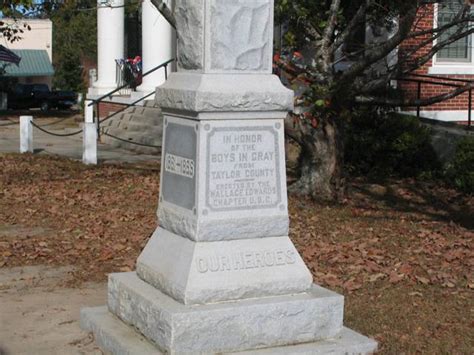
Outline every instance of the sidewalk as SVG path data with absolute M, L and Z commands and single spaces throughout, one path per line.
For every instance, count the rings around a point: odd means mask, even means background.
M 75 136 L 67 137 L 60 137 L 49 135 L 35 128 L 33 129 L 33 138 L 35 154 L 42 154 L 57 155 L 77 160 L 82 160 L 82 133 Z M 161 157 L 158 155 L 151 155 L 139 154 L 122 149 L 114 147 L 108 144 L 98 143 L 98 154 L 99 164 L 104 163 L 117 163 L 121 162 L 132 163 L 148 161 L 160 161 Z M 18 124 L 11 124 L 11 121 L 4 120 L 0 120 L 0 153 L 19 153 L 20 141 Z M 35 119 L 35 123 L 41 126 L 45 125 L 46 130 L 61 134 L 74 132 L 81 129 L 70 120 L 65 120 L 58 123 L 54 123 L 54 119 L 41 118 Z

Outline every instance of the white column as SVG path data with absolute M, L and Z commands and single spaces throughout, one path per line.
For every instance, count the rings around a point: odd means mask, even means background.
M 172 27 L 152 4 L 150 0 L 144 0 L 142 4 L 142 49 L 143 71 L 144 73 L 163 63 L 175 57 L 175 50 L 176 36 L 175 31 Z M 154 91 L 156 87 L 162 85 L 165 81 L 165 70 L 163 68 L 143 78 L 143 83 L 137 90 L 148 93 Z M 167 0 L 166 3 L 171 9 L 172 5 L 172 0 Z M 168 65 L 168 74 L 172 71 L 173 65 Z
M 115 59 L 123 58 L 124 54 L 124 0 L 98 0 L 97 21 L 98 63 L 98 79 L 93 85 L 93 89 L 88 93 L 93 94 L 104 94 L 116 87 L 116 66 Z
M 33 144 L 33 127 L 31 123 L 34 117 L 31 116 L 20 116 L 20 153 L 34 153 Z

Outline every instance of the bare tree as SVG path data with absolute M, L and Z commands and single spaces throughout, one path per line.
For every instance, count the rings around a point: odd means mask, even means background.
M 293 49 L 302 49 L 306 60 L 300 65 L 293 60 L 283 59 L 279 61 L 281 69 L 286 73 L 291 83 L 303 82 L 305 89 L 300 99 L 306 110 L 287 122 L 287 134 L 301 146 L 300 168 L 301 172 L 300 179 L 289 188 L 292 192 L 311 196 L 320 200 L 333 200 L 342 196 L 344 191 L 343 166 L 344 151 L 342 131 L 345 121 L 359 104 L 373 104 L 393 107 L 427 105 L 442 101 L 459 95 L 471 88 L 471 83 L 443 94 L 418 100 L 405 95 L 395 95 L 391 83 L 398 78 L 411 73 L 429 62 L 435 54 L 447 46 L 471 34 L 474 30 L 470 23 L 474 18 L 470 10 L 471 1 L 459 0 L 453 5 L 456 10 L 449 22 L 428 29 L 419 24 L 428 15 L 433 15 L 433 5 L 446 6 L 454 1 L 388 0 L 365 0 L 353 1 L 331 0 L 324 1 L 304 0 L 277 0 L 277 18 L 291 28 L 286 36 Z M 375 33 L 371 41 L 356 37 L 359 31 Z M 404 46 L 405 50 L 394 53 L 405 41 L 411 41 L 412 46 Z

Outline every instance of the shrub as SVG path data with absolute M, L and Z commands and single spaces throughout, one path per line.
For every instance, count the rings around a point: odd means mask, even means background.
M 445 174 L 445 176 L 449 184 L 464 192 L 472 194 L 474 191 L 474 137 L 467 137 L 459 142 L 453 160 L 448 165 Z
M 414 177 L 435 172 L 441 167 L 430 143 L 431 137 L 430 130 L 421 124 L 416 117 L 409 116 L 372 109 L 364 109 L 354 114 L 346 131 L 346 145 L 345 154 L 347 167 L 352 174 L 381 178 L 392 176 L 405 177 Z

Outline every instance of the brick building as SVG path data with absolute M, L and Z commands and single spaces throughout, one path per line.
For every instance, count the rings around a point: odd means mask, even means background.
M 442 78 L 474 80 L 474 57 L 472 35 L 446 46 L 436 53 L 434 57 L 413 73 L 432 76 L 432 78 L 423 78 L 422 81 L 433 81 L 461 85 L 465 83 L 449 81 L 443 81 Z M 423 117 L 431 118 L 443 121 L 466 122 L 468 118 L 469 93 L 466 92 L 456 97 L 430 106 L 421 107 L 419 114 Z M 426 4 L 419 12 L 414 31 L 427 30 L 438 27 L 450 22 L 459 11 L 462 2 L 458 0 L 447 0 L 442 4 Z M 442 86 L 438 84 L 407 82 L 400 81 L 398 85 L 406 96 L 410 98 L 416 98 L 419 90 L 421 99 L 435 96 L 452 91 L 455 87 Z M 427 35 L 408 40 L 399 48 L 399 60 L 406 60 L 406 58 L 418 58 L 430 52 L 436 42 L 430 41 L 432 34 Z M 411 113 L 416 113 L 416 108 L 406 108 L 402 109 Z M 452 33 L 443 34 L 439 39 L 441 41 Z M 420 48 L 420 45 L 426 40 L 429 44 Z M 456 27 L 451 30 L 456 32 Z

